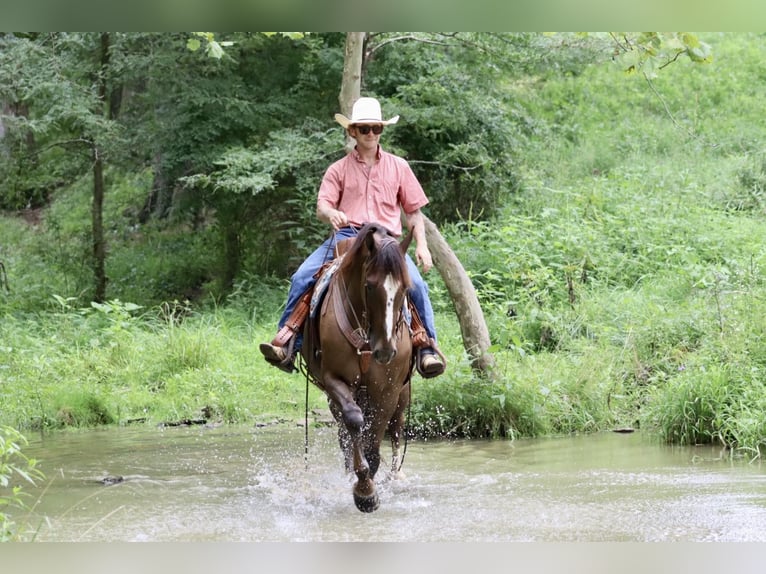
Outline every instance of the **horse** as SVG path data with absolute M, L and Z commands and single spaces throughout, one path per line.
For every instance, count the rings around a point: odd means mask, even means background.
M 380 464 L 380 446 L 387 430 L 393 451 L 391 468 L 394 476 L 398 475 L 401 458 L 401 440 L 404 430 L 404 415 L 410 399 L 410 382 L 414 363 L 410 330 L 406 319 L 407 293 L 411 285 L 405 255 L 412 238 L 411 232 L 401 243 L 384 227 L 375 223 L 363 225 L 356 237 L 338 242 L 338 256 L 333 263 L 336 267 L 324 297 L 305 324 L 301 354 L 313 383 L 326 394 L 330 409 L 337 423 L 340 447 L 344 454 L 346 471 L 356 474 L 353 496 L 356 507 L 363 512 L 373 512 L 380 506 L 374 479 Z

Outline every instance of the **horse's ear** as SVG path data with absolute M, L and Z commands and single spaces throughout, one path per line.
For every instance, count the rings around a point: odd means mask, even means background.
M 366 233 L 364 237 L 365 245 L 367 249 L 370 253 L 374 252 L 376 247 L 376 237 L 377 227 L 370 225 L 366 225 L 359 233 Z
M 400 249 L 403 255 L 406 255 L 408 249 L 411 243 L 413 237 L 413 233 L 412 229 L 410 229 L 402 242 L 400 242 Z

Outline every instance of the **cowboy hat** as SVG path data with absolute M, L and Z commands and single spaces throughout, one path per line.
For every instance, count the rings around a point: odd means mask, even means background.
M 380 105 L 377 99 L 369 97 L 361 97 L 353 104 L 352 115 L 350 119 L 342 114 L 335 114 L 335 119 L 339 124 L 345 128 L 355 124 L 374 124 L 391 125 L 398 122 L 399 116 L 395 116 L 388 120 L 383 120 Z

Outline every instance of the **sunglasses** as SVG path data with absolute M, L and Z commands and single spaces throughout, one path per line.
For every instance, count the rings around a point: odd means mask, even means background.
M 379 135 L 382 133 L 384 126 L 379 124 L 373 125 L 356 125 L 354 126 L 359 133 L 363 135 L 367 135 L 372 131 L 374 135 Z

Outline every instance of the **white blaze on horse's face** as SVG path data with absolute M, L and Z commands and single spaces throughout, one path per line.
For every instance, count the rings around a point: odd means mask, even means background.
M 400 283 L 389 274 L 386 277 L 383 285 L 386 296 L 385 313 L 385 333 L 390 345 L 393 345 L 394 339 L 395 315 L 395 298 L 400 289 Z

